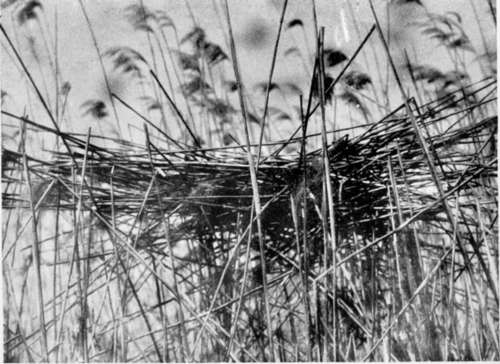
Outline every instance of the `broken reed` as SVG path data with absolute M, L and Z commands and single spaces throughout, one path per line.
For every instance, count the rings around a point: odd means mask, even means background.
M 491 245 L 484 245 L 496 232 L 495 219 L 496 159 L 494 148 L 497 118 L 492 116 L 463 127 L 456 121 L 441 133 L 430 132 L 455 117 L 463 118 L 469 113 L 494 101 L 495 81 L 486 80 L 475 87 L 484 97 L 474 105 L 458 111 L 448 107 L 449 99 L 435 101 L 426 105 L 410 104 L 418 125 L 430 133 L 425 136 L 440 167 L 435 171 L 445 190 L 441 196 L 435 187 L 411 119 L 402 107 L 370 126 L 359 137 L 338 139 L 326 146 L 335 211 L 336 265 L 323 254 L 330 244 L 323 236 L 324 151 L 320 149 L 304 154 L 303 159 L 277 155 L 260 163 L 256 178 L 262 203 L 262 233 L 269 286 L 272 337 L 281 360 L 306 360 L 305 353 L 314 360 L 331 357 L 330 307 L 336 307 L 339 316 L 337 353 L 341 359 L 358 358 L 375 353 L 401 359 L 406 357 L 387 350 L 387 327 L 391 330 L 390 345 L 419 346 L 418 335 L 436 331 L 440 321 L 431 320 L 403 345 L 397 331 L 411 324 L 413 316 L 422 318 L 429 313 L 445 318 L 449 309 L 467 316 L 474 304 L 469 302 L 465 311 L 461 299 L 471 300 L 461 280 L 470 281 L 483 313 L 494 320 L 498 318 L 494 303 L 497 299 L 496 274 L 488 256 L 497 254 Z M 3 151 L 4 171 L 10 184 L 23 183 L 15 176 L 26 158 L 27 172 L 43 195 L 31 204 L 41 211 L 82 209 L 93 226 L 92 236 L 114 241 L 112 250 L 100 250 L 97 241 L 82 242 L 81 254 L 73 264 L 87 264 L 85 286 L 90 295 L 103 287 L 99 275 L 104 267 L 117 279 L 125 273 L 125 284 L 132 289 L 139 312 L 124 312 L 124 318 L 142 316 L 154 346 L 143 348 L 146 359 L 156 351 L 158 361 L 175 353 L 206 359 L 210 352 L 221 360 L 227 358 L 221 345 L 228 340 L 235 342 L 233 355 L 246 360 L 271 353 L 268 338 L 263 332 L 243 333 L 251 322 L 267 327 L 261 312 L 247 306 L 260 300 L 258 293 L 262 288 L 261 259 L 252 260 L 248 253 L 260 251 L 256 237 L 240 230 L 257 219 L 252 212 L 252 187 L 247 157 L 237 148 L 163 150 L 150 140 L 143 146 L 113 141 L 115 147 L 106 149 L 68 135 L 72 155 L 58 151 L 49 163 L 8 149 Z M 187 309 L 187 315 L 159 330 L 148 316 L 165 305 L 160 294 L 156 305 L 146 308 L 140 293 L 146 281 L 139 286 L 129 277 L 134 265 L 139 269 L 142 264 L 162 266 L 179 276 L 179 289 L 166 282 L 156 281 L 178 305 Z M 196 317 L 208 322 L 202 341 L 212 343 L 202 352 L 179 349 L 193 340 L 200 321 Z M 167 327 L 180 328 L 185 333 L 160 349 L 162 333 Z M 20 194 L 3 195 L 4 208 L 28 206 Z M 169 244 L 177 245 L 190 245 L 188 257 L 176 259 L 172 249 L 164 250 Z M 76 304 L 72 294 L 79 285 L 69 284 L 64 295 L 69 300 L 61 309 L 68 310 Z M 238 322 L 229 320 L 239 293 L 244 298 Z M 74 160 L 78 171 L 91 171 L 92 187 L 75 173 Z M 337 268 L 336 284 L 332 286 L 321 278 Z M 301 326 L 308 327 L 310 349 L 298 344 L 304 336 Z M 60 297 L 45 301 L 45 311 L 61 305 Z M 462 251 L 454 247 L 457 236 L 467 242 Z M 452 212 L 452 224 L 445 219 L 444 202 Z M 438 280 L 436 274 L 450 265 L 454 268 Z M 433 357 L 439 354 L 438 344 L 429 342 Z M 233 291 L 245 276 L 247 289 Z M 307 136 L 282 143 L 303 143 L 312 136 Z M 93 328 L 108 331 L 113 320 Z M 415 357 L 430 358 L 426 352 L 414 349 Z M 124 253 L 132 259 L 127 267 L 120 262 Z M 246 258 L 244 273 L 236 262 Z M 431 269 L 440 255 L 440 270 Z M 154 279 L 158 273 L 150 272 L 144 279 Z M 456 342 L 460 339 L 454 335 L 445 338 Z M 395 271 L 391 268 L 392 260 L 400 267 Z M 37 123 L 20 118 L 35 128 Z M 458 95 L 453 102 L 463 102 Z M 448 301 L 437 300 L 448 295 Z M 75 231 L 82 230 L 76 222 Z

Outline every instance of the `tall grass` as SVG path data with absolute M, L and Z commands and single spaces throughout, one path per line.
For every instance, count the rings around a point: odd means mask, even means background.
M 281 2 L 265 81 L 253 88 L 243 79 L 245 60 L 240 58 L 232 2 L 213 4 L 227 44 L 216 44 L 209 31 L 201 28 L 191 7 L 186 4 L 194 29 L 179 35 L 175 20 L 164 10 L 147 8 L 142 1 L 124 5 L 125 19 L 137 35 L 146 36 L 148 55 L 124 45 L 101 50 L 88 9 L 90 3 L 78 0 L 105 82 L 105 97 L 83 100 L 74 108 L 70 85 L 62 82 L 58 45 L 58 22 L 49 22 L 42 1 L 14 1 L 6 7 L 15 23 L 9 27 L 1 23 L 2 45 L 9 61 L 23 75 L 28 99 L 41 106 L 42 116 L 30 105 L 17 114 L 6 90 L 2 90 L 3 265 L 4 361 L 342 361 L 499 360 L 497 157 L 496 72 L 481 23 L 481 45 L 473 44 L 459 13 L 435 14 L 425 8 L 425 19 L 416 28 L 449 58 L 452 69 L 439 69 L 421 62 L 407 46 L 402 65 L 380 16 L 390 7 L 423 6 L 417 2 L 392 1 L 386 10 L 369 2 L 373 24 L 367 27 L 359 23 L 351 3 L 347 4 L 359 43 L 350 51 L 328 46 L 315 1 L 304 5 L 313 22 L 290 15 L 288 1 Z M 33 21 L 40 33 L 41 48 L 51 62 L 45 71 L 27 60 L 17 35 Z M 298 54 L 297 68 L 306 67 L 307 87 L 276 77 L 285 60 Z M 84 135 L 70 129 L 70 114 L 93 122 Z M 113 88 L 114 81 L 130 83 L 139 91 L 135 100 Z M 490 1 L 472 5 L 476 20 L 481 11 L 496 12 Z M 298 33 L 307 42 L 284 48 Z M 288 126 L 282 137 L 279 126 Z

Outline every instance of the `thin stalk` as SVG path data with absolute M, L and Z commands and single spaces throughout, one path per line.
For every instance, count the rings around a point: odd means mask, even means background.
M 252 203 L 250 214 L 250 221 L 247 228 L 248 234 L 247 244 L 246 248 L 245 257 L 241 287 L 238 300 L 237 301 L 235 314 L 232 322 L 229 342 L 227 347 L 226 358 L 228 357 L 231 352 L 233 342 L 237 332 L 237 326 L 240 312 L 243 301 L 248 275 L 250 256 L 251 249 L 250 251 L 252 232 L 253 224 L 254 208 L 254 204 Z
M 197 148 L 201 148 L 201 146 L 197 138 L 182 114 L 174 102 L 165 89 L 156 75 L 151 69 L 150 72 L 154 79 L 158 84 L 161 90 L 168 100 L 170 104 L 173 108 L 180 120 L 183 124 L 192 138 L 194 143 Z
M 4 28 L 2 24 L 0 24 L 0 29 L 4 36 L 7 40 L 10 46 L 22 68 L 24 72 L 28 78 L 38 97 L 43 106 L 47 113 L 56 131 L 56 135 L 61 137 L 64 144 L 68 153 L 73 159 L 74 164 L 76 165 L 73 155 L 66 139 L 63 137 L 58 125 L 58 124 L 39 89 L 34 80 L 32 76 L 21 57 L 17 51 L 10 38 Z
M 160 304 L 164 300 L 165 294 L 162 287 L 159 282 L 156 278 L 154 278 L 156 294 L 159 308 L 160 317 L 160 321 L 163 329 L 164 343 L 163 354 L 162 361 L 167 362 L 169 361 L 168 348 L 168 340 L 169 336 L 167 328 L 167 320 L 163 305 Z M 151 259 L 153 266 L 153 270 L 156 271 L 157 269 L 155 259 L 153 255 L 151 255 Z
M 187 331 L 184 322 L 184 314 L 179 293 L 179 286 L 174 258 L 173 249 L 170 234 L 170 226 L 169 217 L 167 217 L 162 219 L 163 228 L 168 247 L 170 264 L 172 272 L 172 276 L 174 283 L 174 291 L 178 306 L 178 310 L 181 322 L 183 322 L 181 329 L 181 337 L 182 351 L 181 360 L 184 361 L 189 352 L 189 345 L 187 341 Z M 155 172 L 153 165 L 153 161 L 151 153 L 149 135 L 148 130 L 146 125 L 144 125 L 148 154 L 153 175 Z M 156 179 L 154 180 L 157 193 L 157 202 L 161 212 L 163 210 L 163 205 L 161 201 L 161 192 L 160 187 Z M 156 273 L 154 277 L 157 277 Z
M 319 58 L 319 81 L 320 94 L 322 129 L 322 142 L 323 176 L 326 187 L 326 194 L 328 206 L 329 226 L 331 254 L 332 273 L 332 279 L 333 285 L 332 289 L 333 297 L 333 313 L 332 324 L 333 336 L 332 334 L 334 348 L 333 353 L 332 360 L 336 361 L 337 342 L 336 335 L 337 330 L 336 315 L 336 279 L 337 275 L 336 270 L 336 249 L 335 212 L 335 208 L 332 189 L 332 183 L 330 175 L 330 166 L 328 153 L 326 129 L 325 98 L 325 87 L 324 82 L 325 76 L 324 55 L 324 29 L 322 26 L 320 33 L 318 54 Z M 326 215 L 325 216 L 325 221 L 328 221 Z
M 404 222 L 391 231 L 377 238 L 366 244 L 352 253 L 346 256 L 337 262 L 337 267 L 358 256 L 366 250 L 378 244 L 394 234 L 404 229 L 421 216 L 433 208 L 440 204 L 442 204 L 445 199 L 452 195 L 470 182 L 484 171 L 484 169 L 491 167 L 497 162 L 496 158 L 482 168 L 472 173 L 461 183 L 457 185 L 435 201 L 427 205 Z M 331 266 L 328 270 L 323 272 L 315 278 L 317 280 L 321 279 L 333 269 Z
M 78 297 L 80 306 L 79 319 L 78 317 L 79 325 L 79 336 L 81 348 L 80 349 L 83 356 L 83 360 L 87 363 L 88 359 L 87 332 L 87 318 L 85 317 L 86 309 L 86 296 L 84 292 L 84 287 L 82 287 L 82 282 L 85 286 L 85 278 L 82 279 L 82 275 L 80 263 L 80 246 L 78 236 L 80 231 L 81 215 L 82 214 L 81 207 L 81 203 L 79 203 L 76 213 L 73 220 L 74 222 L 73 236 L 74 240 L 74 249 L 73 251 L 75 255 L 76 265 L 76 274 L 78 293 Z M 85 148 L 83 165 L 81 179 L 80 192 L 80 202 L 82 198 L 84 189 L 84 181 L 86 178 L 86 171 L 88 151 L 88 147 L 91 136 L 91 128 L 88 128 L 87 140 Z
M 411 305 L 421 292 L 427 285 L 431 279 L 437 272 L 447 257 L 452 252 L 453 248 L 446 249 L 446 251 L 421 283 L 407 302 L 395 316 L 392 322 L 385 330 L 377 341 L 373 344 L 368 352 L 362 360 L 362 361 L 366 361 L 374 352 L 378 346 L 382 343 L 384 339 L 388 334 L 394 327 L 398 322 L 401 317 Z
M 79 195 L 79 200 L 77 209 L 73 216 L 74 224 L 73 234 L 74 238 L 73 250 L 71 256 L 70 270 L 68 275 L 68 279 L 66 285 L 59 321 L 60 324 L 57 337 L 56 346 L 56 361 L 58 361 L 61 346 L 62 342 L 61 341 L 64 322 L 64 317 L 66 313 L 66 308 L 67 300 L 69 295 L 71 278 L 74 266 L 76 262 L 77 284 L 79 295 L 79 301 L 82 306 L 82 295 L 80 282 L 80 273 L 78 247 L 78 238 L 82 205 L 82 201 L 83 187 L 85 179 L 88 149 L 90 138 L 90 127 L 87 136 L 87 141 L 85 149 L 84 159 L 81 173 L 81 187 Z M 82 338 L 85 333 L 80 331 L 80 334 Z M 73 196 L 75 200 L 76 196 L 76 192 Z M 76 200 L 73 204 L 76 205 Z M 82 307 L 79 308 L 83 311 Z
M 16 305 L 16 298 L 12 283 L 11 270 L 7 265 L 3 265 L 3 270 L 4 278 L 8 294 L 7 302 L 3 301 L 6 306 L 10 303 L 15 317 L 17 321 L 18 334 L 26 351 L 27 357 L 30 362 L 34 362 L 33 349 L 28 345 L 27 338 L 22 327 L 21 322 L 21 315 Z M 8 344 L 8 339 L 4 338 L 4 354 L 8 354 L 9 345 Z M 9 326 L 7 320 L 5 320 L 3 325 L 7 325 L 7 331 Z
M 154 349 L 159 361 L 163 359 L 156 339 L 153 333 L 152 327 L 150 321 L 147 316 L 145 311 L 144 306 L 140 299 L 138 292 L 134 284 L 131 279 L 128 271 L 125 270 L 125 274 L 128 284 L 138 306 L 142 317 L 143 318 L 147 328 L 147 333 L 150 337 L 153 344 Z M 126 269 L 125 263 L 119 255 L 117 256 L 119 263 L 124 270 Z M 154 273 L 154 268 L 153 271 Z
M 151 39 L 150 32 L 146 29 L 146 36 L 151 54 L 151 58 L 153 63 L 154 72 L 158 74 L 158 68 L 156 60 L 156 56 L 153 45 Z M 159 42 L 158 38 L 155 33 L 155 39 L 162 55 L 161 57 L 169 85 L 171 91 L 173 94 L 173 89 L 165 62 L 165 57 L 164 57 L 162 48 Z M 169 130 L 166 121 L 166 117 L 163 108 L 160 108 L 161 118 L 161 123 L 166 133 Z M 140 5 L 142 10 L 145 15 L 147 11 L 144 5 L 144 1 L 140 0 Z M 159 100 L 159 96 L 157 87 L 154 87 L 155 98 Z M 144 20 L 147 22 L 147 19 Z M 175 103 L 175 97 L 174 100 Z
M 166 138 L 169 141 L 175 144 L 180 150 L 184 149 L 179 142 L 174 139 L 167 134 L 166 131 L 162 130 L 158 127 L 151 121 L 147 118 L 141 114 L 134 108 L 129 104 L 122 99 L 117 95 L 113 93 L 111 96 L 115 98 L 127 108 L 153 128 Z
M 418 141 L 423 152 L 430 171 L 433 182 L 442 201 L 442 205 L 450 225 L 453 226 L 453 215 L 446 200 L 444 198 L 445 194 L 438 175 L 426 141 L 419 127 L 415 116 L 409 104 L 406 92 L 403 87 L 395 65 L 381 29 L 373 4 L 372 0 L 369 0 L 372 13 L 374 17 L 380 38 L 383 44 L 385 50 L 401 94 L 408 117 L 409 116 L 412 126 L 416 133 Z M 491 290 L 498 305 L 499 301 L 498 292 L 496 291 L 494 282 L 489 271 L 485 265 L 481 264 L 484 271 Z M 471 263 L 461 240 L 457 235 L 457 243 L 466 263 L 466 268 L 470 273 L 471 267 Z M 482 259 L 479 261 L 484 263 Z
M 487 0 L 488 2 L 489 9 L 490 11 L 490 15 L 492 16 L 493 22 L 496 28 L 497 23 L 496 14 L 496 9 L 495 5 L 492 0 Z
M 41 340 L 42 360 L 48 362 L 49 358 L 47 342 L 47 334 L 45 324 L 44 302 L 43 297 L 43 288 L 41 272 L 41 266 L 38 233 L 37 229 L 38 220 L 36 215 L 34 199 L 30 174 L 29 175 L 29 170 L 25 144 L 26 138 L 26 126 L 23 124 L 21 131 L 22 137 L 23 162 L 25 179 L 28 189 L 30 206 L 32 217 L 32 227 L 33 239 L 31 243 L 32 252 L 38 299 L 38 316 L 41 333 Z
M 120 335 L 121 351 L 119 357 L 116 352 L 116 346 L 114 347 L 113 354 L 114 358 L 118 357 L 119 361 L 126 361 L 127 355 L 127 328 L 125 324 L 125 319 L 127 307 L 123 302 L 125 301 L 123 298 L 124 291 L 121 285 L 126 286 L 125 282 L 122 283 L 122 276 L 116 272 L 116 280 L 117 296 L 121 298 L 121 304 L 119 305 L 120 311 L 119 313 L 120 317 L 119 323 L 120 327 Z M 110 182 L 109 180 L 110 188 L 111 210 L 111 225 L 114 231 L 116 229 L 116 210 L 114 196 L 114 174 L 116 169 L 113 163 L 110 173 Z M 110 233 L 110 241 L 112 242 L 115 261 L 118 263 L 119 253 L 114 235 Z
M 393 237 L 392 242 L 394 253 L 394 258 L 396 270 L 397 280 L 397 287 L 399 291 L 400 299 L 401 304 L 404 300 L 405 295 L 403 289 L 402 285 L 403 279 L 402 274 L 401 265 L 399 261 L 400 259 L 400 255 L 398 247 L 398 241 L 396 233 Z M 390 188 L 389 189 L 389 185 L 387 188 L 388 192 L 388 199 L 390 210 L 390 214 L 391 228 L 393 229 L 396 227 L 393 210 Z M 395 184 L 391 166 L 391 162 L 389 159 L 388 163 L 389 171 L 391 177 L 391 181 L 392 189 L 394 190 L 397 188 Z
M 253 208 L 252 211 L 249 224 L 245 230 L 241 235 L 232 249 L 222 272 L 220 276 L 218 284 L 214 294 L 213 295 L 208 311 L 208 313 L 200 329 L 199 330 L 195 341 L 194 348 L 198 347 L 200 338 L 212 311 L 214 309 L 216 300 L 221 289 L 226 275 L 229 270 L 231 264 L 234 259 L 240 245 L 243 241 L 246 235 L 251 236 L 251 228 L 254 222 L 253 215 Z M 268 201 L 262 208 L 263 213 L 269 205 L 276 200 L 279 194 L 273 198 Z M 242 288 L 246 285 L 243 283 Z M 191 356 L 193 358 L 194 351 Z
M 301 277 L 303 304 L 304 302 L 304 320 L 306 328 L 305 332 L 306 340 L 306 358 L 308 362 L 312 362 L 312 355 L 311 334 L 310 321 L 309 312 L 310 314 L 309 300 L 307 286 L 307 272 L 304 272 L 303 265 L 301 261 L 306 258 L 302 256 L 306 254 L 301 250 L 301 240 L 298 216 L 296 202 L 292 194 L 290 200 L 291 210 L 295 233 L 297 250 L 297 254 L 299 258 L 298 268 L 300 279 Z M 296 362 L 300 359 L 297 355 Z
M 109 99 L 111 103 L 116 124 L 120 137 L 122 137 L 122 133 L 120 125 L 120 121 L 118 115 L 114 101 L 112 97 L 112 92 L 108 76 L 106 71 L 98 44 L 96 36 L 84 5 L 83 0 L 79 0 L 79 3 L 86 21 L 90 34 L 92 38 L 93 44 L 98 56 L 99 62 L 104 79 Z
M 324 93 L 327 94 L 331 91 L 333 92 L 335 86 L 342 78 L 342 77 L 356 58 L 375 30 L 377 26 L 373 25 L 365 37 L 349 60 L 339 74 L 335 79 L 332 84 L 327 87 Z M 295 137 L 302 127 L 301 124 L 291 135 L 287 141 L 279 143 L 281 148 L 272 153 L 272 156 L 277 156 Z M 308 106 L 308 111 L 305 116 L 305 119 L 309 119 L 315 112 L 319 108 L 320 104 L 318 101 L 310 111 Z M 313 72 L 313 77 L 315 77 L 315 72 Z M 311 102 L 311 96 L 308 101 Z M 264 161 L 268 158 L 266 158 L 262 161 Z
M 261 146 L 263 141 L 265 125 L 268 110 L 270 91 L 271 93 L 271 85 L 275 67 L 280 37 L 288 3 L 288 0 L 285 0 L 284 2 L 282 11 L 279 23 L 278 32 L 275 43 L 272 59 L 271 66 L 266 89 L 266 93 L 265 98 L 263 115 L 261 120 L 259 141 L 259 145 L 257 155 L 256 169 L 258 170 L 260 160 L 261 152 Z
M 57 201 L 55 221 L 55 226 L 54 249 L 54 253 L 53 258 L 54 262 L 53 273 L 53 280 L 52 278 L 53 289 L 52 293 L 53 297 L 53 302 L 57 301 L 56 300 L 57 294 L 57 287 L 58 267 L 57 262 L 59 258 L 59 248 L 58 246 L 59 242 L 58 238 L 59 234 L 60 212 L 60 206 L 61 206 L 60 202 L 61 198 L 60 189 L 58 186 L 57 191 Z M 57 308 L 55 304 L 53 306 L 54 337 L 54 342 L 57 338 Z
M 273 334 L 269 301 L 269 294 L 267 280 L 267 275 L 264 240 L 262 228 L 261 215 L 261 208 L 258 185 L 255 166 L 250 146 L 250 141 L 246 107 L 243 94 L 243 87 L 239 70 L 235 43 L 232 28 L 228 2 L 229 1 L 225 0 L 226 19 L 228 24 L 232 59 L 238 90 L 241 110 L 244 123 L 245 136 L 247 147 L 247 157 L 249 165 L 255 210 L 257 219 L 257 227 L 263 283 L 263 297 L 265 309 L 265 313 L 267 322 L 267 331 L 270 348 L 270 361 L 275 361 L 275 354 L 273 340 Z

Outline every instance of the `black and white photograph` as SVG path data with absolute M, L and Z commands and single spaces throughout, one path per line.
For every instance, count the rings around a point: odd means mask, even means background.
M 1 176 L 2 304 L 2 362 L 90 363 L 95 362 L 333 362 L 500 361 L 498 195 L 497 0 L 0 0 Z

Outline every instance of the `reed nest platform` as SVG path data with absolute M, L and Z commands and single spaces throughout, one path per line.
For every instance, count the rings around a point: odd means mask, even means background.
M 79 339 L 94 347 L 94 360 L 105 360 L 123 340 L 129 341 L 131 357 L 153 360 L 264 360 L 273 356 L 282 360 L 328 360 L 334 347 L 338 360 L 371 359 L 412 360 L 403 348 L 411 347 L 421 358 L 445 360 L 467 358 L 467 342 L 443 352 L 453 319 L 466 331 L 468 309 L 482 316 L 476 325 L 483 325 L 492 338 L 481 338 L 494 358 L 498 350 L 498 291 L 497 166 L 497 116 L 486 113 L 482 106 L 496 100 L 496 81 L 484 80 L 471 91 L 454 93 L 425 105 L 410 102 L 411 116 L 403 105 L 367 127 L 356 137 L 335 134 L 327 146 L 333 206 L 327 204 L 322 149 L 305 148 L 312 135 L 296 135 L 275 145 L 274 153 L 262 155 L 255 169 L 261 211 L 256 211 L 246 146 L 207 149 L 166 147 L 148 140 L 142 145 L 113 139 L 108 149 L 93 144 L 91 139 L 59 132 L 70 150 L 55 152 L 46 162 L 19 150 L 3 149 L 3 208 L 32 210 L 38 225 L 69 217 L 66 235 L 39 244 L 43 251 L 52 247 L 62 255 L 41 254 L 47 275 L 53 265 L 63 266 L 72 283 L 45 302 L 47 329 L 61 321 L 63 313 L 80 318 L 79 332 L 91 325 L 93 333 Z M 40 327 L 24 334 L 28 341 L 10 340 L 10 351 L 40 340 Z M 121 317 L 100 317 L 98 301 L 104 306 L 121 305 Z M 113 281 L 121 282 L 124 296 L 100 300 Z M 52 134 L 56 131 L 19 116 L 20 124 Z M 282 151 L 290 143 L 299 145 L 301 152 L 290 156 Z M 323 218 L 329 206 L 334 212 L 333 223 Z M 12 240 L 3 245 L 8 253 L 16 247 Z

